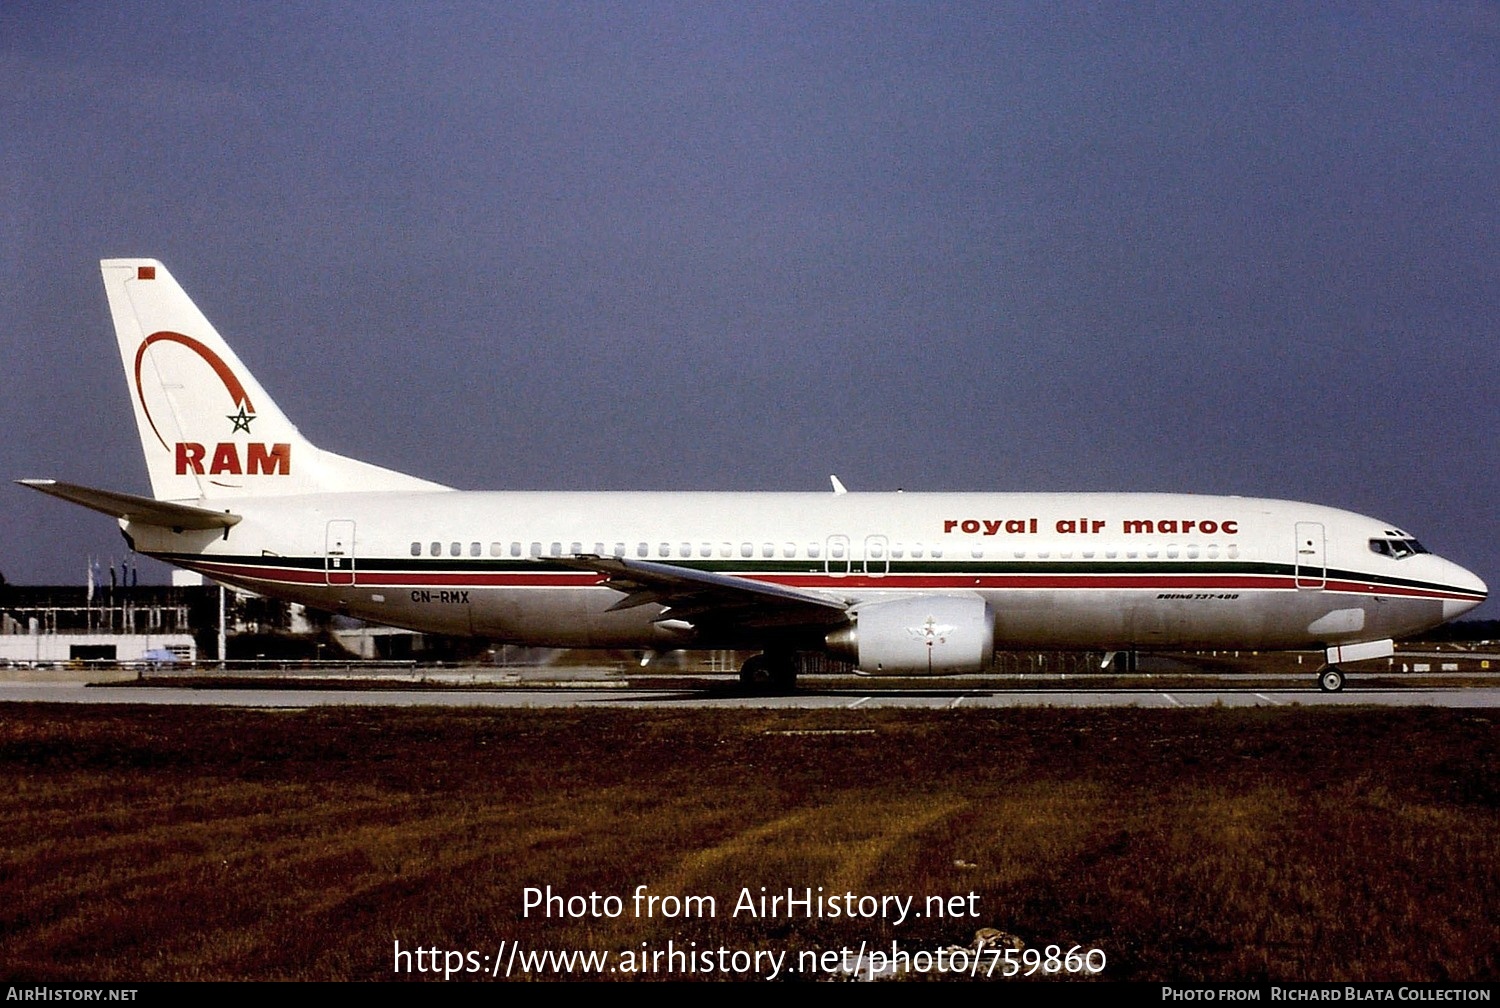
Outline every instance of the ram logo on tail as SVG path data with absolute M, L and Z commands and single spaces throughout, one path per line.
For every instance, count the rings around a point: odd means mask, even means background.
M 159 331 L 143 339 L 136 353 L 133 376 L 138 401 L 154 435 L 163 447 L 174 453 L 175 473 L 179 475 L 291 475 L 291 443 L 248 442 L 243 448 L 232 442 L 219 442 L 211 449 L 202 443 L 190 441 L 167 442 L 154 419 L 141 382 L 141 374 L 147 351 L 155 344 L 162 342 L 174 343 L 189 349 L 205 362 L 223 385 L 236 412 L 224 415 L 230 424 L 229 434 L 251 433 L 251 424 L 257 417 L 249 394 L 228 364 L 210 348 L 194 338 L 173 331 Z

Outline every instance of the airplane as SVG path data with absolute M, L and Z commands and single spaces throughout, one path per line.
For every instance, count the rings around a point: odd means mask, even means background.
M 381 624 L 535 646 L 642 650 L 725 649 L 756 651 L 739 673 L 751 689 L 781 691 L 794 687 L 803 654 L 822 652 L 868 675 L 907 676 L 980 672 L 1000 650 L 1160 651 L 1198 649 L 1323 650 L 1318 686 L 1332 692 L 1345 685 L 1341 664 L 1391 656 L 1395 639 L 1430 629 L 1479 605 L 1488 595 L 1483 581 L 1388 522 L 1317 504 L 1243 497 L 1147 493 L 851 493 L 833 476 L 833 492 L 467 492 L 316 448 L 297 430 L 161 263 L 152 259 L 105 259 L 101 269 L 152 489 L 151 498 L 49 479 L 18 480 L 23 485 L 115 517 L 132 549 L 227 585 Z

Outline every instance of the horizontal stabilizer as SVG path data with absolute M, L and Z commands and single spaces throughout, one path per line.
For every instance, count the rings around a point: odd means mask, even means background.
M 49 479 L 23 479 L 16 482 L 45 493 L 122 520 L 176 529 L 204 530 L 231 527 L 241 521 L 241 516 L 192 506 L 161 501 L 135 495 L 98 489 Z

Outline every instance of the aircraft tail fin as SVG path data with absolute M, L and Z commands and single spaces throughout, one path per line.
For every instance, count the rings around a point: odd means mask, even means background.
M 360 490 L 444 490 L 448 487 L 317 449 L 297 430 L 161 263 L 150 259 L 109 259 L 100 264 L 155 499 L 165 502 Z

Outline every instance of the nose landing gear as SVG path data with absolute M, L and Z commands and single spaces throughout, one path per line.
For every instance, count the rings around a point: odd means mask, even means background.
M 1331 664 L 1326 666 L 1319 672 L 1318 681 L 1320 689 L 1325 692 L 1338 692 L 1343 689 L 1345 681 L 1344 673 L 1336 666 Z

